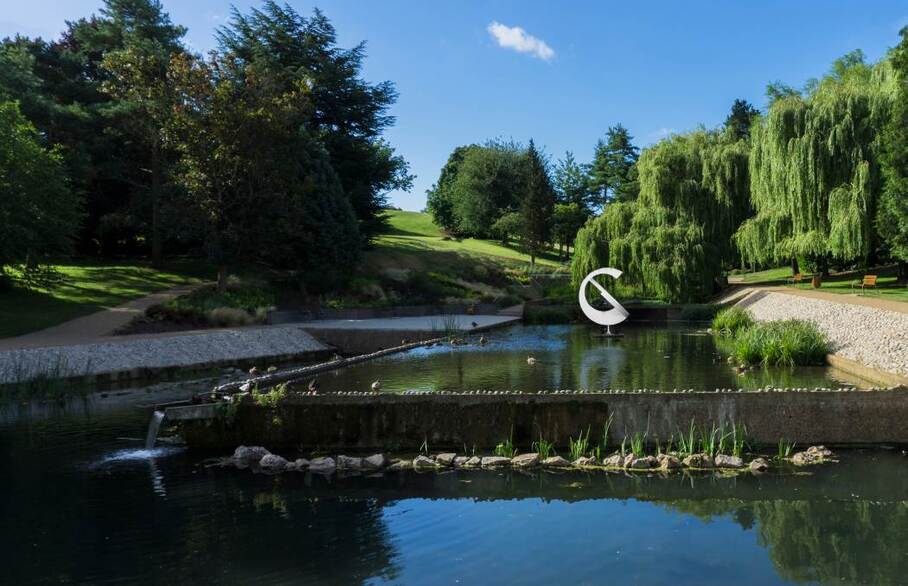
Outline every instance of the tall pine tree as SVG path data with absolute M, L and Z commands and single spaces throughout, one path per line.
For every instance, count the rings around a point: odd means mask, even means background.
M 536 257 L 550 240 L 553 221 L 553 215 L 555 200 L 555 193 L 550 180 L 546 163 L 541 154 L 536 148 L 533 140 L 530 140 L 526 155 L 526 194 L 521 203 L 521 214 L 523 218 L 523 242 L 531 258 L 531 264 L 535 264 Z
M 640 150 L 632 143 L 633 138 L 625 127 L 619 124 L 608 129 L 605 141 L 600 140 L 597 144 L 594 155 L 594 159 L 590 169 L 590 187 L 595 205 L 602 207 L 613 201 L 625 202 L 635 200 L 639 192 L 636 165 Z

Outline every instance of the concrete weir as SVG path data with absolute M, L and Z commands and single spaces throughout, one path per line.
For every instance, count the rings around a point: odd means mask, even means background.
M 305 394 L 290 397 L 275 407 L 265 407 L 250 400 L 233 403 L 214 403 L 167 408 L 168 421 L 178 424 L 189 447 L 231 450 L 238 445 L 263 445 L 273 448 L 372 450 L 417 450 L 426 443 L 430 450 L 489 449 L 509 437 L 525 449 L 540 436 L 562 448 L 589 428 L 591 442 L 598 442 L 605 422 L 611 417 L 610 440 L 613 446 L 625 436 L 640 432 L 663 442 L 689 429 L 691 422 L 700 428 L 745 424 L 749 440 L 756 445 L 773 445 L 781 439 L 802 444 L 853 445 L 908 444 L 908 386 L 878 391 L 834 390 L 829 389 L 693 392 L 598 392 L 378 394 L 374 393 Z

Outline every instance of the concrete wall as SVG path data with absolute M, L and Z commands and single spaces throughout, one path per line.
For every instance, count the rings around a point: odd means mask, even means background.
M 257 444 L 275 448 L 282 446 L 309 449 L 416 450 L 426 441 L 430 450 L 475 448 L 487 450 L 512 434 L 516 446 L 525 451 L 540 435 L 562 447 L 589 427 L 594 443 L 600 439 L 603 424 L 612 416 L 611 439 L 613 445 L 624 436 L 643 431 L 664 441 L 672 434 L 676 437 L 693 422 L 699 426 L 745 424 L 751 442 L 771 446 L 781 438 L 801 444 L 908 444 L 908 387 L 874 392 L 843 390 L 687 393 L 446 394 L 405 395 L 379 394 L 313 395 L 295 398 L 272 410 L 245 402 L 231 415 L 224 407 L 202 406 L 168 409 L 168 419 L 179 422 L 190 447 L 229 449 L 241 444 Z

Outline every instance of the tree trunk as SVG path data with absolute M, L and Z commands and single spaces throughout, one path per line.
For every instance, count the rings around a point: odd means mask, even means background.
M 223 292 L 227 290 L 228 271 L 228 267 L 222 264 L 218 266 L 217 283 L 217 288 L 219 292 Z
M 791 259 L 791 263 L 792 275 L 796 275 L 800 273 L 800 271 L 798 261 L 796 257 L 792 257 Z
M 898 263 L 898 282 L 904 284 L 908 284 L 908 261 L 900 260 Z
M 160 267 L 162 263 L 162 250 L 160 232 L 160 200 L 161 178 L 160 148 L 159 141 L 155 140 L 152 146 L 152 156 L 151 169 L 152 173 L 151 182 L 152 216 L 151 253 L 153 266 Z

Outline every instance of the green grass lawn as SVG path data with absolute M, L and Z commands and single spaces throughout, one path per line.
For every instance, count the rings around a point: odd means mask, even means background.
M 196 261 L 172 262 L 162 269 L 156 269 L 148 265 L 134 262 L 120 263 L 65 263 L 53 266 L 67 278 L 64 283 L 49 290 L 15 287 L 0 292 L 0 337 L 16 336 L 56 325 L 77 317 L 115 306 L 160 290 L 213 278 L 213 273 L 204 263 Z
M 380 254 L 385 252 L 397 254 L 405 253 L 420 255 L 436 252 L 451 252 L 495 258 L 526 264 L 530 263 L 530 257 L 515 246 L 504 246 L 498 241 L 467 238 L 461 240 L 445 239 L 439 227 L 434 224 L 430 215 L 426 213 L 389 210 L 387 214 L 390 226 L 389 232 L 376 239 L 374 252 Z M 558 260 L 557 255 L 550 251 L 538 257 L 535 262 L 542 267 L 555 267 L 564 266 L 564 262 Z
M 897 283 L 897 268 L 893 266 L 887 266 L 854 273 L 848 273 L 840 275 L 835 274 L 825 277 L 819 290 L 828 293 L 859 295 L 861 289 L 852 287 L 852 283 L 860 281 L 865 274 L 874 274 L 878 276 L 877 287 L 873 289 L 869 289 L 862 295 L 903 302 L 908 302 L 908 287 Z M 813 288 L 809 279 L 805 275 L 805 280 L 799 285 L 788 285 L 787 280 L 792 275 L 790 267 L 786 266 L 730 277 L 731 282 L 777 286 L 782 285 L 806 290 Z

